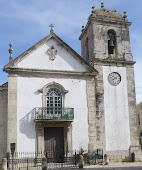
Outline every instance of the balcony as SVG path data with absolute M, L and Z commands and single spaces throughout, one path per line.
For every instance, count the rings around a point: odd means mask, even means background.
M 74 109 L 72 108 L 53 108 L 41 107 L 37 107 L 33 109 L 34 113 L 35 121 L 44 121 L 48 120 L 53 121 L 73 121 L 74 117 Z

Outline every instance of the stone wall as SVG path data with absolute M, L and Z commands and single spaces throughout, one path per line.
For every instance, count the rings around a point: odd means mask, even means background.
M 8 132 L 7 139 L 7 152 L 11 151 L 10 150 L 10 143 L 15 143 L 17 148 L 17 76 L 15 75 L 9 75 L 8 80 L 8 109 L 7 126 L 7 134 Z
M 137 106 L 137 112 L 138 120 L 138 124 L 139 138 L 139 143 L 141 146 L 141 150 L 142 148 L 142 138 L 141 134 L 142 130 L 142 102 L 140 102 Z
M 96 147 L 96 124 L 95 120 L 96 114 L 95 115 L 96 111 L 96 107 L 95 94 L 95 83 L 94 78 L 88 78 L 87 83 L 87 95 L 88 111 L 88 120 L 89 136 L 89 150 L 93 151 Z
M 96 147 L 95 149 L 101 148 L 102 149 L 105 151 L 106 144 L 105 129 L 105 125 L 104 108 L 104 95 L 103 78 L 103 70 L 99 63 L 95 63 L 94 66 L 97 69 L 98 73 L 98 74 L 95 79 L 95 90 L 96 106 L 95 118 L 96 126 Z
M 124 25 L 119 26 L 114 24 L 102 24 L 95 22 L 93 24 L 93 33 L 94 39 L 93 41 L 94 47 L 92 50 L 94 55 L 93 57 L 101 59 L 105 59 L 109 58 L 114 59 L 114 58 L 119 59 L 125 58 L 125 60 L 130 61 L 132 61 L 133 60 L 130 48 L 129 35 L 129 28 L 124 26 Z M 108 30 L 114 30 L 116 34 L 116 43 L 115 50 L 114 54 L 108 54 Z
M 93 141 L 95 141 L 94 147 L 99 148 L 103 148 L 104 152 L 110 156 L 111 161 L 118 160 L 116 161 L 129 160 L 131 152 L 135 152 L 137 160 L 141 158 L 140 153 L 140 148 L 138 142 L 137 118 L 136 111 L 135 89 L 134 76 L 134 66 L 135 62 L 133 62 L 133 57 L 131 53 L 130 45 L 129 26 L 132 24 L 126 21 L 119 23 L 114 21 L 112 22 L 108 20 L 98 18 L 92 14 L 91 15 L 87 24 L 79 39 L 81 40 L 82 56 L 86 61 L 86 46 L 85 42 L 88 36 L 89 56 L 89 61 L 94 67 L 98 72 L 98 74 L 95 79 L 95 106 L 96 106 L 94 126 L 95 130 L 93 131 L 94 135 L 95 133 Z M 104 98 L 106 94 L 104 94 L 104 90 L 103 69 L 104 66 L 114 66 L 119 69 L 120 68 L 126 68 L 125 73 L 126 74 L 125 79 L 126 81 L 125 94 L 127 102 L 122 102 L 122 104 L 127 105 L 127 112 L 125 108 L 121 111 L 127 114 L 127 123 L 128 141 L 127 147 L 118 150 L 114 149 L 107 151 L 106 142 L 107 137 L 105 123 L 106 116 L 104 110 Z M 109 41 L 108 32 L 109 30 L 113 30 L 116 35 L 116 42 L 114 51 L 113 55 L 108 53 L 108 39 Z M 121 123 L 123 122 L 125 127 L 125 118 L 121 112 L 123 119 Z M 120 97 L 119 92 L 116 96 L 118 100 Z M 116 109 L 120 112 L 121 109 Z M 119 132 L 119 126 L 118 129 Z M 114 113 L 117 114 L 119 113 Z
M 83 39 L 81 41 L 81 55 L 86 61 L 90 62 L 92 58 L 91 55 L 92 57 L 92 50 L 94 47 L 94 42 L 93 44 L 94 39 L 92 27 L 92 26 L 93 25 L 89 26 L 88 30 L 90 31 L 87 31 L 84 35 Z M 89 57 L 87 60 L 86 53 L 86 40 L 88 37 L 88 47 L 89 53 Z
M 1 163 L 2 158 L 6 156 L 6 151 L 7 135 L 7 111 L 8 95 L 8 90 L 6 89 L 1 89 L 0 92 L 0 165 Z
M 82 36 L 81 38 L 81 42 L 82 56 L 86 61 L 86 38 L 88 37 L 89 58 L 89 62 L 93 60 L 94 58 L 103 59 L 111 58 L 112 59 L 124 59 L 127 61 L 133 61 L 133 58 L 130 47 L 129 26 L 123 25 L 120 26 L 120 25 L 104 23 L 100 23 L 96 21 L 93 21 L 88 25 L 87 30 L 84 31 Z M 114 49 L 114 54 L 108 54 L 108 40 L 109 40 L 108 36 L 108 32 L 109 30 L 113 30 L 115 32 L 116 36 L 116 44 Z
M 127 77 L 128 85 L 127 90 L 128 88 L 128 99 L 129 113 L 130 129 L 131 143 L 130 150 L 131 154 L 133 151 L 136 155 L 136 158 L 137 160 L 142 159 L 141 152 L 141 148 L 139 144 L 138 127 L 138 117 L 136 107 L 136 100 L 135 89 L 134 72 L 134 67 L 127 66 L 126 73 L 127 71 Z

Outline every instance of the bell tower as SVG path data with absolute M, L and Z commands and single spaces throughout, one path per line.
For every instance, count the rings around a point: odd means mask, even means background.
M 132 22 L 128 22 L 127 16 L 125 10 L 123 16 L 118 12 L 114 10 L 105 9 L 103 2 L 100 9 L 95 9 L 93 5 L 91 14 L 88 19 L 87 25 L 82 27 L 82 32 L 79 38 L 81 41 L 81 49 L 82 57 L 94 67 L 98 71 L 98 75 L 94 78 L 96 83 L 95 88 L 96 104 L 95 102 L 96 109 L 94 113 L 95 117 L 91 118 L 93 119 L 95 129 L 92 134 L 91 126 L 89 126 L 90 137 L 89 142 L 89 149 L 91 150 L 100 148 L 104 150 L 104 154 L 105 153 L 109 155 L 110 160 L 124 161 L 130 158 L 130 155 L 133 151 L 135 154 L 137 159 L 141 159 L 140 152 L 140 148 L 138 140 L 137 120 L 136 105 L 135 91 L 134 70 L 134 63 L 133 58 L 130 47 L 130 43 L 129 28 Z
M 92 12 L 88 19 L 88 21 L 86 27 L 82 26 L 82 33 L 79 38 L 79 40 L 81 40 L 82 53 L 82 57 L 87 61 L 91 62 L 97 59 L 101 59 L 99 60 L 106 59 L 122 60 L 129 61 L 133 61 L 133 58 L 131 52 L 130 45 L 129 28 L 131 24 L 128 20 L 127 18 L 126 11 L 124 11 L 124 15 L 123 16 L 119 13 L 114 10 L 112 10 L 104 9 L 104 5 L 102 4 L 101 8 L 95 10 L 95 9 L 94 5 L 92 8 Z

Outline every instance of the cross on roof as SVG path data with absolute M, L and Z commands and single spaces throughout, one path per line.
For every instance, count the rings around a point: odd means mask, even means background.
M 51 32 L 53 32 L 53 29 L 54 25 L 52 24 L 48 26 L 51 27 L 50 33 Z

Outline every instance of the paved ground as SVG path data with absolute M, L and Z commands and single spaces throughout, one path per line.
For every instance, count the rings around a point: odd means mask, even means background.
M 96 169 L 101 170 L 142 170 L 142 162 L 126 163 L 118 162 L 120 163 L 111 163 L 108 165 L 98 165 L 84 166 L 84 170 L 98 170 Z M 63 168 L 63 169 L 59 167 L 60 168 L 56 168 L 56 170 L 62 170 L 60 169 L 64 170 L 68 170 L 79 169 L 77 168 Z M 37 169 L 38 168 L 29 168 L 29 170 L 41 170 L 41 168 Z M 21 168 L 20 170 L 28 170 L 25 168 Z M 55 170 L 55 168 L 51 168 L 51 166 L 49 169 Z M 15 170 L 19 170 L 20 169 L 13 169 Z
M 109 168 L 111 167 L 107 168 L 103 167 L 105 168 L 97 168 L 99 170 L 142 170 L 142 167 L 124 167 L 114 168 L 113 167 Z M 88 170 L 95 170 L 96 168 L 88 168 L 90 169 L 85 169 Z
M 108 165 L 98 165 L 84 166 L 84 170 L 98 170 L 96 169 L 101 170 L 142 170 L 142 162 L 129 163 L 125 163 L 119 162 L 121 163 L 111 163 Z M 64 170 L 68 170 L 79 169 L 77 168 L 71 168 L 67 169 L 69 168 L 64 168 Z
M 84 167 L 84 169 L 91 170 L 99 169 L 100 170 L 129 170 L 127 169 L 132 170 L 142 170 L 142 162 L 127 163 L 124 163 L 120 162 L 122 163 L 111 163 L 108 165 L 100 165 L 88 166 Z

